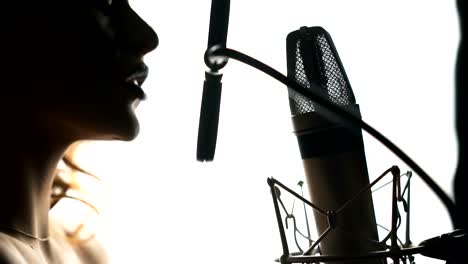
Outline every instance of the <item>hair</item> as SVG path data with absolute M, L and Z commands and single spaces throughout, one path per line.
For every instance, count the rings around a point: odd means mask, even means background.
M 80 166 L 76 164 L 74 160 L 77 148 L 80 143 L 75 143 L 68 148 L 61 161 L 56 168 L 51 192 L 50 209 L 58 207 L 58 204 L 65 200 L 69 199 L 77 201 L 82 205 L 87 207 L 97 214 L 99 214 L 99 209 L 90 201 L 92 197 L 87 197 L 89 196 L 83 189 L 83 180 L 77 175 L 83 175 L 94 179 L 100 182 L 100 178 L 84 169 Z M 96 234 L 94 231 L 86 235 L 82 235 L 84 228 L 86 225 L 84 221 L 80 221 L 72 227 L 65 230 L 65 234 L 70 241 L 77 244 L 84 243 L 94 238 Z

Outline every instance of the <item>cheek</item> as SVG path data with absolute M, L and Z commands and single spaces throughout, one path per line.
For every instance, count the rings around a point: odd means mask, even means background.
M 50 58 L 45 59 L 45 71 L 41 76 L 42 80 L 40 82 L 48 86 L 50 91 L 58 96 L 75 103 L 99 104 L 103 104 L 114 96 L 114 92 L 121 84 L 122 79 L 116 54 L 111 47 L 103 47 L 102 43 L 96 43 L 97 41 L 91 44 L 89 39 L 77 39 L 76 41 L 68 42 L 62 42 L 62 45 L 55 50 L 63 51 L 59 53 L 52 53 Z
M 51 36 L 45 33 L 41 34 L 43 41 L 37 41 L 28 48 L 23 50 L 5 50 L 6 53 L 19 54 L 15 56 L 3 56 L 8 59 L 5 61 L 8 66 L 7 70 L 2 70 L 3 74 L 16 81 L 21 85 L 32 92 L 44 92 L 49 91 L 50 95 L 63 93 L 66 89 L 68 93 L 79 95 L 79 90 L 88 90 L 88 93 L 114 85 L 118 83 L 120 74 L 117 59 L 117 54 L 111 46 L 101 37 L 78 31 L 73 36 L 67 35 L 61 37 Z
M 100 82 L 111 77 L 119 74 L 118 59 L 118 52 L 108 25 L 106 21 L 98 16 L 91 10 L 84 14 L 78 14 L 59 24 L 53 23 L 48 33 L 44 34 L 44 44 L 41 48 L 41 61 L 47 64 L 47 68 L 51 68 L 57 73 L 56 76 L 67 81 L 81 82 L 81 84 L 89 84 L 93 82 Z

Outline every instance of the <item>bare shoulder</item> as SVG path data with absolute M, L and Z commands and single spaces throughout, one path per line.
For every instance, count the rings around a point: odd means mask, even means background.
M 12 258 L 12 254 L 13 254 L 12 250 L 13 248 L 11 247 L 9 239 L 7 238 L 5 234 L 0 233 L 0 263 L 10 264 L 14 262 Z
M 96 239 L 90 239 L 86 241 L 75 241 L 70 239 L 64 235 L 59 235 L 56 231 L 51 235 L 51 239 L 40 246 L 42 250 L 38 248 L 35 250 L 30 246 L 7 234 L 0 232 L 0 264 L 18 264 L 41 263 L 46 263 L 101 264 L 107 264 L 108 262 L 103 245 Z
M 0 263 L 5 264 L 23 264 L 27 263 L 27 259 L 22 255 L 24 254 L 20 250 L 22 249 L 18 247 L 18 241 L 15 240 L 15 239 L 8 235 L 0 232 Z

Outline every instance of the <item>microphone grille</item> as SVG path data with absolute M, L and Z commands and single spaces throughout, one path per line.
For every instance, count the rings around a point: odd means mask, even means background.
M 352 89 L 341 62 L 330 35 L 321 27 L 301 27 L 301 28 L 288 34 L 287 39 L 287 53 L 288 77 L 293 79 L 305 88 L 313 90 L 336 104 L 343 106 L 351 105 L 356 103 Z M 321 111 L 319 106 L 309 99 L 291 89 L 288 89 L 291 112 L 295 115 L 311 112 Z

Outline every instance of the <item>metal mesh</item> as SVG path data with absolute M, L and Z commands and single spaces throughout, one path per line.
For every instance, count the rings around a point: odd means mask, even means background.
M 302 28 L 289 34 L 287 40 L 288 68 L 288 76 L 293 79 L 307 89 L 311 89 L 325 97 L 334 103 L 343 106 L 347 106 L 355 103 L 355 98 L 345 72 L 330 36 L 322 27 L 303 27 Z M 295 115 L 315 111 L 320 111 L 320 107 L 309 99 L 289 88 L 289 94 L 290 106 L 292 114 Z

